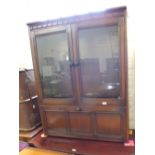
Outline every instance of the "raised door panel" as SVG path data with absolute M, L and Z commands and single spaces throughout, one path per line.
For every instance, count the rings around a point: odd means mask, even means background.
M 65 112 L 57 111 L 44 111 L 45 115 L 44 113 L 44 117 L 46 124 L 46 132 L 50 135 L 66 135 L 67 133 L 67 123 L 66 114 Z
M 69 113 L 69 117 L 70 131 L 71 135 L 88 136 L 92 136 L 93 134 L 92 118 L 92 116 L 90 112 L 71 112 Z
M 123 138 L 122 135 L 123 131 L 122 128 L 123 130 L 122 122 L 123 122 L 122 118 L 120 114 L 116 112 L 96 112 L 95 115 L 95 124 L 96 136 L 99 137 L 110 138 L 108 139 L 112 138 L 120 140 Z

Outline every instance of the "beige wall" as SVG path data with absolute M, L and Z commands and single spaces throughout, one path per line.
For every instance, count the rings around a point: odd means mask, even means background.
M 127 5 L 128 15 L 127 24 L 128 42 L 128 81 L 129 90 L 128 88 L 129 98 L 129 128 L 135 128 L 135 47 L 134 42 L 135 44 L 134 37 L 134 31 L 135 33 L 134 24 L 134 12 L 132 9 L 132 4 L 128 3 L 127 1 L 119 0 L 116 1 L 112 0 L 113 1 L 109 1 L 108 0 L 106 4 L 107 8 Z M 21 38 L 23 38 L 23 40 L 21 40 L 22 44 L 21 49 L 22 52 L 19 53 L 19 67 L 32 68 L 32 64 L 30 48 L 29 44 L 28 33 L 27 29 L 26 24 L 28 21 L 29 23 L 28 18 L 25 18 L 25 22 L 22 18 L 21 21 L 23 21 L 23 24 L 19 30 L 18 28 L 19 33 L 21 33 Z M 30 21 L 34 21 L 39 20 L 35 18 L 32 13 L 28 16 L 32 17 L 30 19 Z M 31 8 L 33 5 L 32 3 Z M 104 5 L 105 4 L 101 5 L 104 6 Z M 31 10 L 31 9 L 32 8 L 28 9 Z M 78 5 L 77 8 L 78 10 Z M 39 14 L 39 9 L 38 12 Z M 49 18 L 49 13 L 48 16 Z M 27 11 L 26 9 L 25 11 Z
M 129 127 L 132 129 L 136 128 L 135 127 L 135 38 L 134 33 L 135 35 L 134 22 L 134 14 L 132 10 L 132 6 L 128 5 L 127 6 L 128 13 L 127 20 L 127 37 L 128 53 L 128 94 L 129 110 Z

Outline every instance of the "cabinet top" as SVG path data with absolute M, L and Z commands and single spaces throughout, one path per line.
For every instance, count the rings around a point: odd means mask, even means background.
M 23 68 L 19 68 L 19 72 L 32 71 L 33 71 L 32 67 L 31 69 Z
M 38 29 L 43 28 L 54 26 L 60 25 L 64 25 L 78 22 L 86 20 L 96 19 L 106 17 L 110 18 L 111 17 L 117 17 L 126 15 L 126 6 L 122 6 L 124 7 L 120 7 L 108 9 L 103 11 L 90 13 L 79 15 L 72 16 L 68 17 L 61 18 L 50 20 L 42 21 L 32 22 L 27 24 L 30 30 Z

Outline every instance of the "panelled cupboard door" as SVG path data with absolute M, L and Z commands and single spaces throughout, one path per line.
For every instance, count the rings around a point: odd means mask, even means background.
M 82 112 L 73 111 L 69 112 L 69 117 L 70 133 L 71 135 L 82 136 L 87 136 L 89 137 L 93 135 L 92 124 L 92 122 L 91 113 L 87 111 L 83 112 Z
M 60 136 L 61 135 L 66 135 L 67 133 L 67 128 L 68 130 L 67 125 L 67 118 L 66 114 L 67 115 L 65 111 L 54 111 L 48 110 L 50 111 L 44 111 L 44 116 L 46 119 L 46 130 L 48 135 L 55 135 L 55 134 Z
M 55 108 L 51 106 L 49 107 L 45 105 L 42 105 L 41 107 L 41 111 L 43 118 L 44 125 L 43 123 L 43 125 L 45 129 L 45 133 L 48 135 L 65 136 L 74 137 L 78 137 L 82 138 L 83 137 L 88 138 L 92 138 L 94 135 L 93 124 L 93 117 L 91 112 L 86 110 L 87 111 L 79 112 L 81 111 L 76 111 L 74 106 L 71 107 L 67 106 L 60 109 L 59 107 L 55 107 Z
M 32 38 L 33 38 L 33 49 L 34 64 L 36 69 L 37 79 L 38 83 L 39 95 L 41 98 L 43 104 L 49 103 L 52 104 L 73 104 L 73 100 L 75 99 L 74 83 L 75 83 L 74 79 L 74 75 L 72 66 L 73 56 L 71 42 L 71 37 L 69 31 L 69 26 L 59 26 L 57 27 L 51 28 L 47 28 L 40 30 L 38 30 L 34 31 Z
M 93 139 L 101 139 L 117 141 L 123 141 L 124 138 L 123 133 L 123 127 L 124 129 L 123 121 L 123 117 L 124 113 L 122 109 L 118 107 L 103 107 L 105 108 L 99 107 L 93 109 L 84 107 L 82 111 L 78 111 L 72 106 L 68 107 L 68 106 L 62 108 L 42 105 L 41 108 L 41 112 L 44 120 L 44 124 L 45 132 L 48 135 L 70 137 L 84 138 Z
M 95 115 L 95 128 L 96 136 L 99 138 L 111 139 L 112 138 L 120 140 L 123 139 L 123 135 L 122 133 L 123 129 L 122 120 L 123 122 L 121 114 L 118 112 L 113 113 L 111 112 L 96 112 Z

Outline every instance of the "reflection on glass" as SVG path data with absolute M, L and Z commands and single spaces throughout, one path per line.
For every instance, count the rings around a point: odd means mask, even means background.
M 72 85 L 70 71 L 69 54 L 67 38 L 67 34 L 64 32 L 60 32 L 62 33 L 56 33 L 44 35 L 37 36 L 36 38 L 38 55 L 39 63 L 39 67 L 41 76 L 43 92 L 44 97 L 53 98 L 60 97 L 58 98 L 62 98 L 72 97 L 73 96 L 72 89 Z
M 79 39 L 79 50 L 80 54 L 81 70 L 82 86 L 83 92 L 83 96 L 90 97 L 104 97 L 106 98 L 111 97 L 116 98 L 114 97 L 119 97 L 120 93 L 120 86 L 119 69 L 120 71 L 119 62 L 119 48 L 118 31 L 118 27 L 119 26 L 116 25 L 112 26 L 99 27 L 93 28 L 81 29 L 78 31 Z

